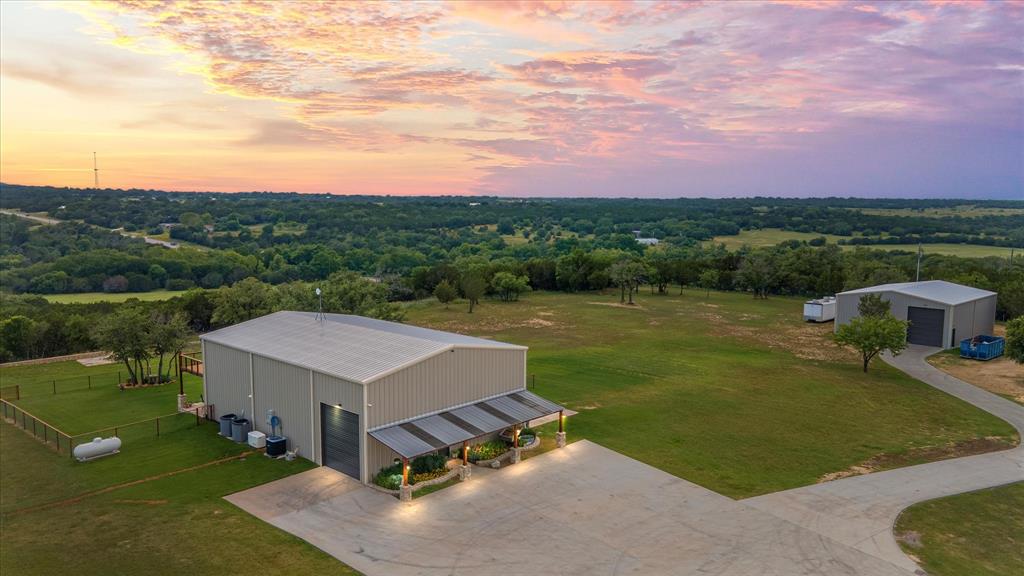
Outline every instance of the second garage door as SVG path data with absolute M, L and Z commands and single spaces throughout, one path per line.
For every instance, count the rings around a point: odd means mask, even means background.
M 912 344 L 941 347 L 944 324 L 944 310 L 910 306 L 908 310 L 908 318 L 909 324 L 907 341 Z
M 321 428 L 322 464 L 351 476 L 360 480 L 359 415 L 328 404 L 321 404 Z

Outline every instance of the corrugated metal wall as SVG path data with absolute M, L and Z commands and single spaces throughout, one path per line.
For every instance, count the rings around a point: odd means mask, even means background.
M 250 387 L 250 357 L 249 353 L 206 341 L 204 361 L 206 393 L 206 401 L 214 405 L 215 417 L 230 413 L 238 414 L 244 409 L 247 415 L 251 412 L 249 399 Z
M 442 353 L 367 385 L 368 418 L 365 426 L 372 428 L 510 391 L 524 388 L 525 382 L 526 350 L 509 350 L 460 348 Z
M 958 345 L 960 340 L 978 335 L 991 335 L 994 328 L 994 323 L 996 308 L 996 296 L 993 296 L 962 304 L 954 307 L 954 315 L 955 341 L 950 343 L 951 348 Z
M 907 320 L 907 310 L 910 306 L 933 309 L 941 309 L 945 310 L 943 337 L 944 346 L 948 347 L 953 323 L 952 307 L 947 305 L 903 294 L 891 292 L 880 292 L 883 298 L 889 301 L 891 310 L 896 319 Z M 837 298 L 835 329 L 859 315 L 857 307 L 863 294 L 840 295 Z M 957 333 L 959 338 L 960 331 L 958 328 Z
M 301 456 L 313 459 L 314 448 L 311 443 L 312 425 L 310 410 L 310 370 L 254 354 L 253 362 L 255 413 L 252 418 L 255 429 L 270 435 L 271 428 L 267 421 L 267 411 L 272 409 L 281 421 L 281 433 L 288 438 L 288 449 L 297 449 Z
M 314 395 L 313 413 L 315 420 L 313 428 L 313 450 L 311 459 L 322 465 L 321 442 L 320 404 L 336 405 L 341 404 L 344 410 L 355 413 L 360 415 L 361 440 L 360 453 L 363 457 L 363 480 L 366 481 L 366 466 L 367 440 L 365 419 L 363 405 L 363 386 L 355 383 L 313 371 Z
M 367 481 L 372 481 L 373 477 L 384 467 L 392 465 L 395 459 L 400 457 L 397 453 L 376 439 L 371 436 L 366 435 L 367 456 L 366 460 L 367 464 Z

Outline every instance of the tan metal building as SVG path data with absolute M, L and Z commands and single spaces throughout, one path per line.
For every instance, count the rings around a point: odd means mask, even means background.
M 216 415 L 245 413 L 257 430 L 271 435 L 270 415 L 278 416 L 289 450 L 298 450 L 298 455 L 368 482 L 379 469 L 392 464 L 395 459 L 448 447 L 562 409 L 526 390 L 526 347 L 358 316 L 285 311 L 275 313 L 202 335 L 204 395 Z
M 835 324 L 836 329 L 859 315 L 858 305 L 863 295 L 876 293 L 889 302 L 893 315 L 900 319 L 911 321 L 908 330 L 908 343 L 947 348 L 956 346 L 960 340 L 978 335 L 991 335 L 994 327 L 997 293 L 939 280 L 928 281 L 887 284 L 842 292 L 836 295 L 837 300 Z

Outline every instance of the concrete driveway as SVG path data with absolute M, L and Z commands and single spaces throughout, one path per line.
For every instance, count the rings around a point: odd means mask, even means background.
M 811 575 L 909 575 L 910 571 L 791 522 L 700 487 L 588 441 L 581 441 L 497 471 L 475 470 L 471 480 L 406 504 L 323 467 L 230 496 L 228 500 L 270 523 L 309 542 L 367 575 L 592 575 L 596 574 Z
M 1010 450 L 942 461 L 833 481 L 746 499 L 744 503 L 817 532 L 824 536 L 866 552 L 909 570 L 916 570 L 916 564 L 902 553 L 891 531 L 901 510 L 917 502 L 1024 480 L 1024 444 Z M 919 380 L 972 404 L 1010 423 L 1024 439 L 1024 407 L 953 377 L 927 363 L 926 358 L 940 349 L 913 345 L 898 357 L 886 356 L 884 360 Z

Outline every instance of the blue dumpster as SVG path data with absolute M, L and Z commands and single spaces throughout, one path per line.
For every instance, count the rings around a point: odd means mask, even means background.
M 1005 339 L 1001 337 L 986 335 L 980 335 L 972 338 L 965 339 L 960 342 L 960 357 L 982 360 L 989 360 L 1000 356 L 1004 353 Z

